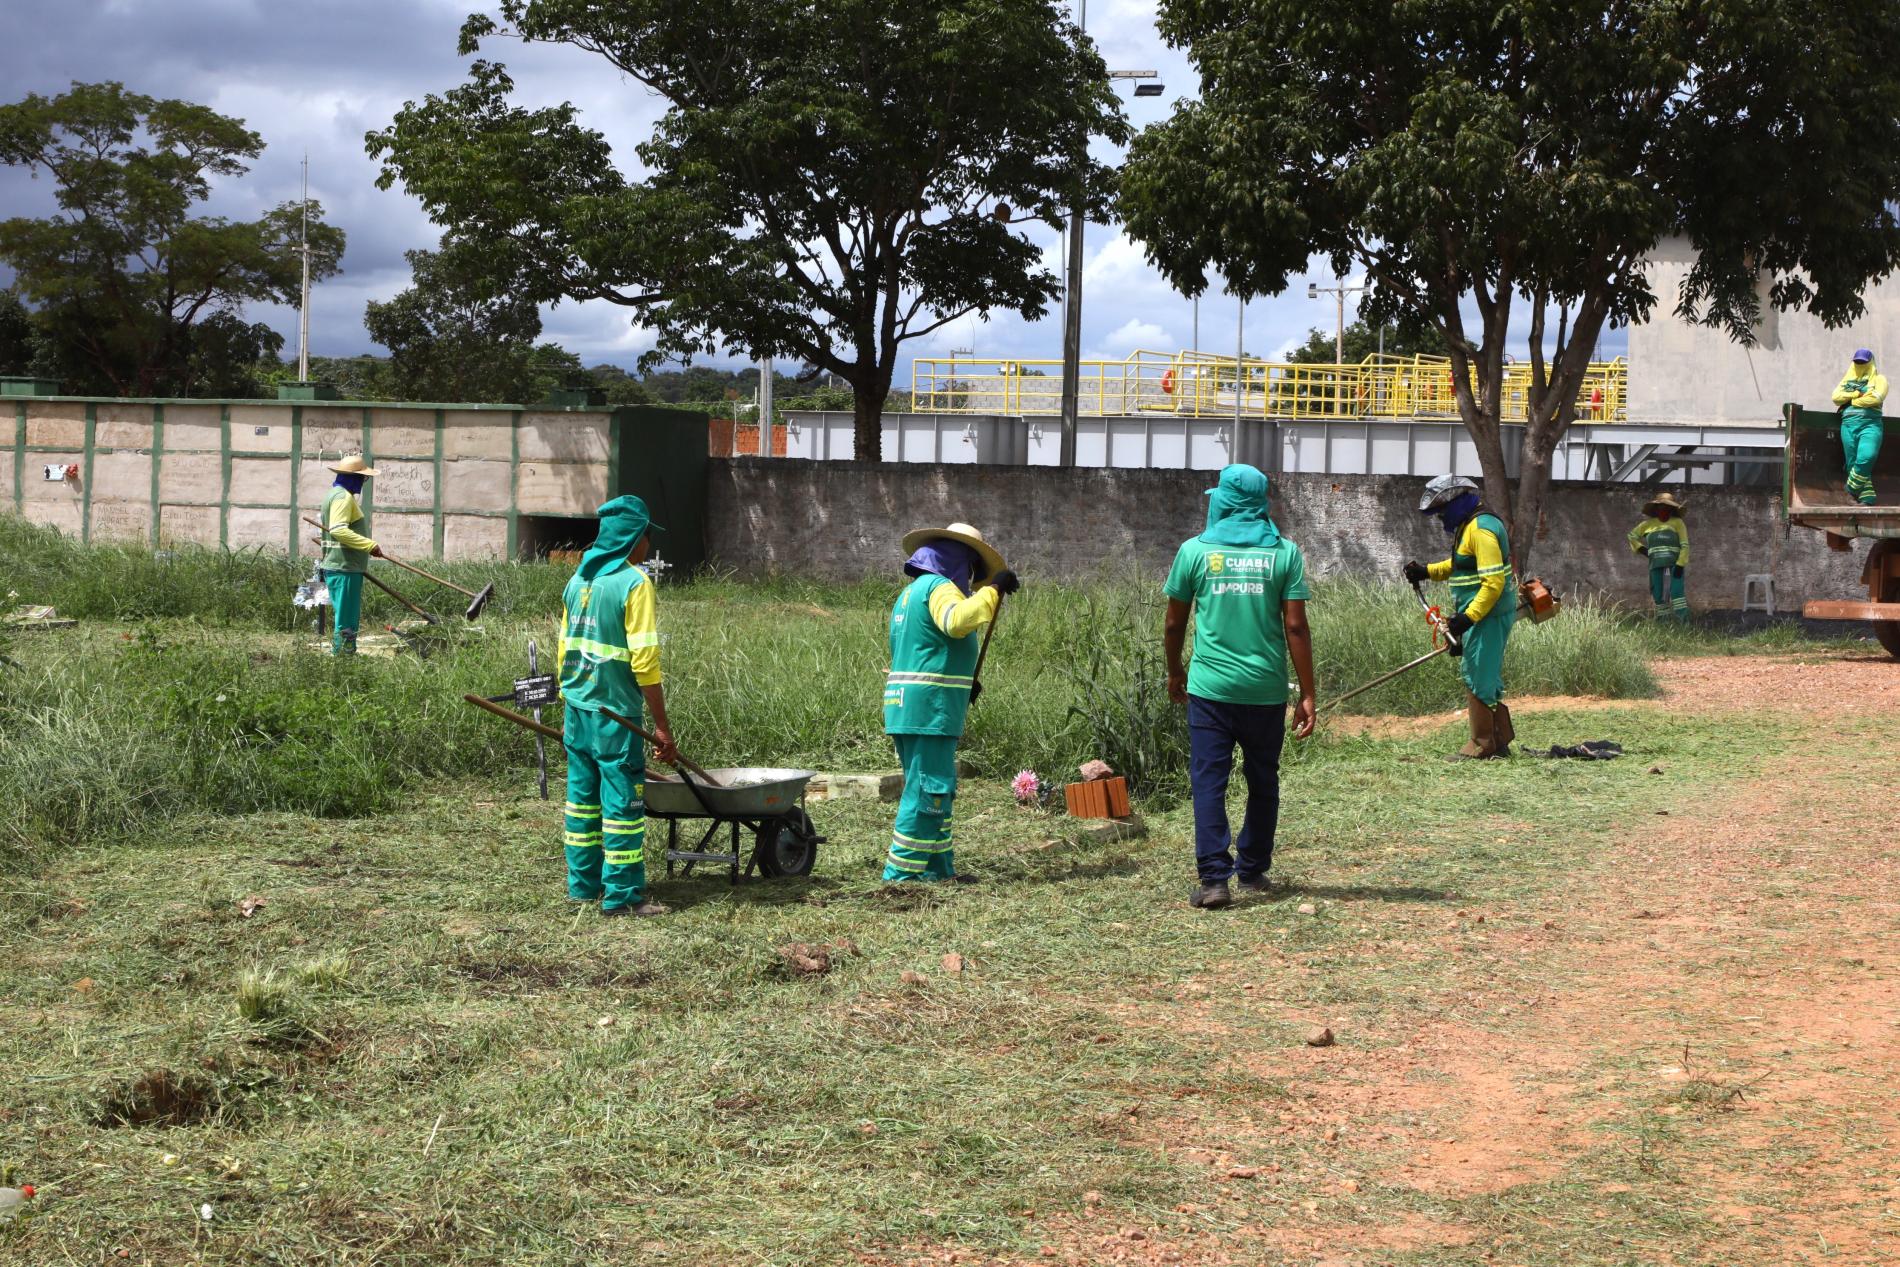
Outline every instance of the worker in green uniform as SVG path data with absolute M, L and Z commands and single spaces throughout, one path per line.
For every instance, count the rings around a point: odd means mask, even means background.
M 1874 505 L 1877 497 L 1872 475 L 1884 434 L 1882 408 L 1888 389 L 1888 381 L 1877 371 L 1872 350 L 1863 348 L 1855 351 L 1851 368 L 1832 394 L 1833 403 L 1840 407 L 1840 431 L 1846 471 L 1845 490 L 1861 505 Z
M 670 764 L 678 761 L 664 701 L 653 581 L 639 566 L 650 555 L 648 508 L 638 497 L 620 496 L 600 506 L 598 535 L 564 590 L 559 656 L 561 693 L 565 702 L 564 737 L 568 760 L 564 839 L 570 901 L 600 901 L 603 917 L 662 915 L 668 908 L 648 900 L 644 854 L 646 824 L 644 812 L 645 742 L 601 710 L 611 710 L 639 722 L 643 706 L 651 712 L 658 759 Z
M 362 587 L 368 559 L 384 557 L 379 545 L 361 532 L 366 520 L 359 499 L 367 481 L 377 473 L 360 454 L 348 456 L 328 468 L 335 473 L 334 483 L 321 509 L 323 555 L 318 569 L 331 598 L 333 622 L 332 649 L 335 656 L 356 654 L 360 619 Z
M 905 778 L 883 880 L 954 880 L 969 884 L 975 877 L 955 870 L 951 824 L 957 783 L 956 752 L 970 704 L 981 689 L 974 676 L 982 640 L 976 635 L 994 620 L 1001 596 L 1017 592 L 1021 584 L 996 550 L 971 525 L 955 523 L 944 529 L 920 529 L 904 536 L 905 574 L 913 579 L 894 603 L 889 626 L 891 665 L 884 690 L 884 728 L 893 739 Z
M 1686 568 L 1689 562 L 1690 545 L 1687 525 L 1682 516 L 1683 504 L 1666 491 L 1644 505 L 1645 518 L 1627 535 L 1632 551 L 1647 556 L 1654 613 L 1657 618 L 1671 617 L 1686 622 L 1689 616 L 1686 594 Z
M 1435 514 L 1455 544 L 1452 557 L 1427 566 L 1411 561 L 1404 566 L 1404 578 L 1415 586 L 1427 579 L 1450 582 L 1456 611 L 1448 622 L 1452 643 L 1450 654 L 1460 659 L 1460 674 L 1467 687 L 1470 739 L 1457 755 L 1462 758 L 1506 757 L 1514 732 L 1508 707 L 1504 703 L 1502 668 L 1508 636 L 1515 620 L 1517 601 L 1513 588 L 1509 536 L 1502 519 L 1483 506 L 1477 486 L 1468 478 L 1447 474 L 1429 482 L 1419 502 L 1420 513 Z

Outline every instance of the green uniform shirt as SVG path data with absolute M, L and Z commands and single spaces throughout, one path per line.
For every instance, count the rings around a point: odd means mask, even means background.
M 1653 517 L 1646 518 L 1627 536 L 1632 549 L 1647 556 L 1651 568 L 1672 568 L 1676 566 L 1687 566 L 1689 562 L 1689 538 L 1686 523 L 1678 514 L 1666 521 Z
M 884 694 L 885 733 L 960 737 L 963 733 L 982 638 L 971 636 L 994 612 L 995 590 L 986 588 L 967 598 L 950 580 L 930 573 L 917 577 L 896 599 L 888 625 L 891 661 Z M 958 620 L 957 607 L 968 608 L 969 621 Z M 937 598 L 938 591 L 947 586 L 950 592 Z M 948 630 L 952 628 L 965 630 L 959 637 Z
M 332 488 L 324 503 L 320 517 L 323 528 L 322 540 L 324 551 L 320 566 L 326 571 L 357 573 L 366 572 L 370 549 L 376 544 L 362 533 L 365 517 L 356 496 L 338 485 Z
M 1283 537 L 1271 547 L 1239 548 L 1213 545 L 1196 538 L 1182 544 L 1163 589 L 1168 597 L 1194 606 L 1195 632 L 1187 685 L 1190 694 L 1219 702 L 1255 705 L 1284 705 L 1289 697 L 1287 653 L 1282 603 L 1309 598 L 1302 553 L 1296 545 Z
M 563 622 L 559 656 L 561 693 L 568 707 L 592 711 L 608 708 L 639 721 L 645 701 L 639 687 L 660 682 L 659 645 L 653 586 L 642 569 L 628 564 L 588 582 L 577 575 L 570 579 L 563 596 Z

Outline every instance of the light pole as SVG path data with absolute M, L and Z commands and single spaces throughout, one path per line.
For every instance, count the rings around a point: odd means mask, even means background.
M 1346 284 L 1344 280 L 1336 277 L 1334 286 L 1320 286 L 1316 283 L 1309 282 L 1307 295 L 1309 299 L 1316 299 L 1322 294 L 1333 294 L 1336 298 L 1336 346 L 1335 365 L 1343 364 L 1343 338 L 1345 297 L 1349 293 L 1360 293 L 1367 289 L 1366 285 L 1351 286 Z
M 1075 466 L 1079 408 L 1079 370 L 1081 330 L 1081 297 L 1085 218 L 1080 185 L 1070 214 L 1065 286 L 1059 461 L 1061 467 Z M 1137 81 L 1135 96 L 1159 96 L 1164 90 L 1155 70 L 1109 71 L 1107 77 L 1112 80 L 1124 79 Z M 1086 0 L 1077 0 L 1077 28 L 1079 37 L 1086 31 Z M 1081 158 L 1086 161 L 1086 147 Z

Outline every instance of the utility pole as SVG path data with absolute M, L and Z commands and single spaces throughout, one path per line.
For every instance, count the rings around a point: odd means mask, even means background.
M 1316 299 L 1322 294 L 1334 294 L 1336 298 L 1336 320 L 1335 365 L 1343 364 L 1343 338 L 1345 299 L 1349 293 L 1360 293 L 1368 289 L 1366 285 L 1351 286 L 1336 276 L 1334 286 L 1323 286 L 1309 282 L 1307 295 L 1309 299 Z
M 308 239 L 309 163 L 307 150 L 303 159 L 302 241 L 299 250 L 302 257 L 302 280 L 301 284 L 298 382 L 309 381 L 309 359 L 310 249 Z
M 759 369 L 758 412 L 760 435 L 760 457 L 770 457 L 774 455 L 773 438 L 774 416 L 774 380 L 773 358 L 768 355 L 760 359 Z

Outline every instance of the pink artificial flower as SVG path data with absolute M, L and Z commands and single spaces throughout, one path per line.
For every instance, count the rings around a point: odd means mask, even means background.
M 1019 772 L 1012 781 L 1012 790 L 1019 803 L 1026 804 L 1034 802 L 1040 796 L 1041 782 L 1039 776 L 1032 770 L 1025 769 Z

